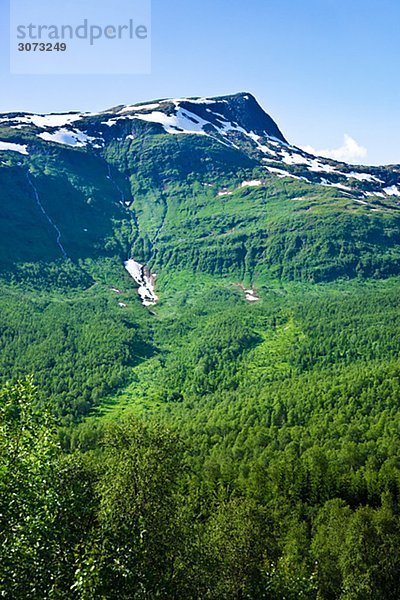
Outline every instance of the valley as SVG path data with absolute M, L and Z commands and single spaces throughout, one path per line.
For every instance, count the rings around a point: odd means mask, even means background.
M 42 115 L 11 113 L 0 115 L 0 519 L 0 585 L 4 597 L 15 598 L 259 600 L 395 600 L 399 597 L 400 485 L 400 295 L 400 166 L 355 166 L 312 155 L 290 144 L 250 93 L 230 96 L 157 100 L 144 104 L 113 107 L 103 112 Z

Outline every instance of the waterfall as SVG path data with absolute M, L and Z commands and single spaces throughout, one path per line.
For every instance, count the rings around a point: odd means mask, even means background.
M 48 222 L 56 233 L 56 242 L 64 258 L 67 260 L 68 256 L 61 242 L 61 233 L 58 227 L 47 213 L 42 204 L 38 193 L 37 189 L 32 181 L 28 171 L 27 175 L 27 179 L 29 183 L 33 190 L 36 202 L 40 210 Z

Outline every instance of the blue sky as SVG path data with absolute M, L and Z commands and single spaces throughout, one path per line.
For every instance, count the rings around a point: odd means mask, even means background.
M 292 143 L 320 150 L 336 150 L 336 156 L 359 162 L 373 164 L 400 163 L 400 83 L 399 72 L 400 46 L 398 42 L 400 7 L 398 0 L 209 0 L 152 0 L 152 71 L 150 75 L 42 76 L 10 75 L 8 43 L 8 0 L 0 0 L 0 79 L 1 83 L 0 112 L 20 110 L 39 112 L 78 110 L 100 110 L 114 105 L 166 97 L 218 95 L 240 91 L 252 91 Z M 119 6 L 126 5 L 128 0 L 111 0 L 117 16 Z M 56 0 L 39 0 L 53 5 Z

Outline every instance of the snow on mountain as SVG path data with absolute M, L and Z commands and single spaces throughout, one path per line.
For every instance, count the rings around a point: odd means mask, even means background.
M 84 115 L 81 113 L 66 113 L 64 114 L 53 114 L 45 115 L 25 114 L 22 116 L 14 116 L 12 113 L 9 117 L 2 116 L 0 119 L 0 125 L 7 125 L 10 127 L 19 128 L 31 125 L 41 128 L 56 127 L 60 127 L 71 124 L 71 123 L 81 119 Z
M 275 174 L 279 177 L 287 177 L 304 180 L 314 184 L 332 187 L 351 193 L 358 197 L 364 197 L 374 195 L 391 196 L 398 195 L 398 189 L 392 182 L 394 176 L 398 182 L 400 178 L 385 167 L 370 167 L 364 166 L 356 167 L 321 157 L 316 157 L 296 147 L 282 144 L 274 144 L 275 156 L 264 156 L 262 160 L 268 171 Z M 263 144 L 268 146 L 271 142 L 267 139 Z
M 156 304 L 158 298 L 155 292 L 155 281 L 156 275 L 150 273 L 148 269 L 143 265 L 131 258 L 124 263 L 125 269 L 138 285 L 138 293 L 144 306 L 150 306 Z
M 134 105 L 126 106 L 119 111 L 120 114 L 138 111 L 149 110 L 156 110 L 160 107 L 160 103 L 150 103 L 152 104 Z
M 242 93 L 214 98 L 195 98 L 165 99 L 133 105 L 121 106 L 98 113 L 70 113 L 43 115 L 20 113 L 0 115 L 0 128 L 7 128 L 8 132 L 17 129 L 24 135 L 28 132 L 41 140 L 77 148 L 90 147 L 101 151 L 111 141 L 123 142 L 137 138 L 137 123 L 147 123 L 155 134 L 206 136 L 232 149 L 246 153 L 258 162 L 268 176 L 287 177 L 319 185 L 336 188 L 359 199 L 372 196 L 392 198 L 399 196 L 400 175 L 394 168 L 376 167 L 358 167 L 312 154 L 288 143 L 275 122 L 262 108 L 250 93 Z M 3 145 L 2 149 L 27 153 L 30 144 L 23 137 L 20 144 L 7 142 L 8 146 Z M 36 128 L 36 132 L 32 134 L 31 128 Z
M 0 151 L 8 151 L 17 152 L 21 154 L 28 155 L 27 147 L 28 146 L 15 143 L 0 141 Z
M 175 115 L 167 115 L 160 111 L 156 111 L 146 114 L 131 117 L 149 122 L 157 123 L 161 124 L 166 132 L 172 134 L 177 134 L 181 133 L 190 134 L 196 134 L 207 135 L 204 129 L 209 123 L 203 119 L 188 111 L 185 111 L 178 106 Z
M 390 196 L 400 196 L 400 190 L 398 186 L 392 185 L 392 186 L 384 188 L 383 187 L 383 192 Z
M 352 170 L 352 172 L 344 174 L 346 177 L 356 179 L 360 181 L 367 181 L 371 182 L 384 183 L 384 181 L 375 176 L 372 175 L 367 173 L 361 173 L 353 172 Z
M 244 181 L 240 184 L 242 188 L 247 187 L 257 187 L 263 184 L 261 180 L 251 180 L 249 181 Z
M 38 137 L 46 141 L 54 142 L 65 145 L 76 147 L 84 147 L 89 143 L 98 142 L 97 138 L 94 138 L 77 129 L 69 130 L 65 128 L 60 128 L 51 133 L 49 132 L 45 132 L 38 134 Z

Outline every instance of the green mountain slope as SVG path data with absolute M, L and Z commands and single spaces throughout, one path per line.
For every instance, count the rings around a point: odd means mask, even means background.
M 6 274 L 26 262 L 50 262 L 67 257 L 82 268 L 87 258 L 116 257 L 121 263 L 130 256 L 161 272 L 182 268 L 251 280 L 266 276 L 320 281 L 357 275 L 377 277 L 398 274 L 398 168 L 354 168 L 311 156 L 288 144 L 273 121 L 248 93 L 225 98 L 166 101 L 130 107 L 120 107 L 94 115 L 3 115 L 0 119 L 0 153 L 1 232 L 0 259 L 1 273 Z M 5 149 L 4 144 L 12 144 L 20 151 Z
M 399 167 L 356 167 L 313 156 L 289 144 L 277 126 L 248 93 L 235 96 L 155 101 L 145 105 L 119 106 L 99 114 L 32 115 L 19 113 L 0 115 L 0 586 L 4 597 L 244 600 L 395 600 L 399 597 L 400 473 Z M 31 374 L 40 391 L 36 394 L 30 381 L 7 385 Z
M 0 116 L 0 275 L 3 291 L 2 380 L 33 371 L 63 418 L 79 417 L 119 387 L 130 386 L 142 364 L 152 374 L 154 364 L 164 372 L 164 354 L 170 346 L 174 357 L 178 341 L 156 340 L 165 317 L 186 314 L 186 306 L 217 294 L 232 294 L 231 319 L 236 320 L 235 311 L 256 309 L 250 304 L 269 303 L 268 285 L 292 281 L 311 283 L 364 278 L 380 279 L 398 275 L 400 262 L 398 190 L 398 167 L 352 167 L 309 155 L 287 143 L 279 128 L 250 95 L 245 93 L 221 98 L 156 101 L 149 104 L 114 108 L 103 113 L 51 115 L 10 114 Z M 158 274 L 148 310 L 141 306 L 136 285 L 154 286 L 150 273 Z M 185 397 L 186 380 L 179 380 L 154 397 Z M 130 258 L 147 269 L 137 272 L 135 283 L 123 267 Z M 190 312 L 181 328 L 192 327 Z M 259 339 L 257 325 L 249 338 Z M 220 310 L 215 302 L 211 318 Z

